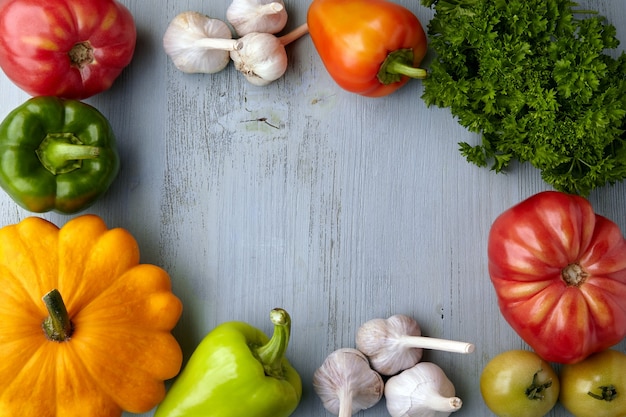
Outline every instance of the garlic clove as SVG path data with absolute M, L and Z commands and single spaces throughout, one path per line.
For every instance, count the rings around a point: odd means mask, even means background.
M 419 324 L 411 317 L 399 313 L 386 319 L 373 319 L 365 323 L 357 330 L 356 341 L 356 347 L 367 356 L 373 369 L 384 375 L 394 375 L 413 366 L 422 359 L 424 348 L 461 353 L 470 353 L 474 351 L 474 345 L 469 343 L 421 336 L 421 330 Z
M 257 32 L 274 34 L 279 32 L 285 28 L 288 19 L 288 15 L 283 0 L 233 0 L 226 11 L 226 18 L 231 24 L 239 36 L 244 36 L 249 33 Z
M 453 412 L 458 411 L 462 406 L 462 400 L 455 396 L 455 387 L 440 367 L 430 362 L 421 362 L 386 381 L 384 392 L 387 409 L 391 417 L 447 417 Z
M 384 390 L 384 385 L 381 375 L 370 368 L 368 360 L 360 351 L 350 348 L 343 348 L 332 352 L 315 372 L 313 378 L 313 386 L 315 391 L 328 411 L 340 417 L 347 417 L 360 411 L 371 407 L 378 403 L 382 397 Z
M 194 11 L 188 11 L 179 14 L 171 21 L 163 37 L 163 48 L 178 69 L 186 73 L 215 73 L 224 69 L 230 62 L 229 51 L 242 48 L 241 41 L 232 39 L 232 32 L 225 22 Z
M 230 57 L 234 63 L 236 69 L 242 73 L 248 81 L 254 85 L 261 86 L 265 86 L 278 79 L 286 72 L 288 63 L 287 53 L 284 45 L 278 37 L 268 33 L 258 33 L 250 33 L 240 38 L 242 45 L 241 49 L 230 52 Z

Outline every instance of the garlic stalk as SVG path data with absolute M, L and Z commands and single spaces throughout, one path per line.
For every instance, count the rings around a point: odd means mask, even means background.
M 320 398 L 326 410 L 340 417 L 348 417 L 360 411 L 372 407 L 381 400 L 384 390 L 384 385 L 381 375 L 370 368 L 367 358 L 358 350 L 350 348 L 343 348 L 332 352 L 315 372 L 313 378 L 313 386 L 315 391 Z
M 430 362 L 421 362 L 397 375 L 393 376 L 386 382 L 384 391 L 387 409 L 392 417 L 445 417 L 460 409 L 462 405 L 462 400 L 455 396 L 455 387 L 439 366 Z
M 461 353 L 472 353 L 475 348 L 473 344 L 469 343 L 421 336 L 421 330 L 418 323 L 412 318 L 398 313 L 386 319 L 374 319 L 365 323 L 357 330 L 356 341 L 356 347 L 367 356 L 373 369 L 384 375 L 394 375 L 403 370 L 410 368 L 421 360 L 423 353 L 423 349 L 430 349 Z
M 243 48 L 241 42 L 232 38 L 232 32 L 225 22 L 194 11 L 188 11 L 179 14 L 171 21 L 163 37 L 163 46 L 166 53 L 172 60 L 175 66 L 180 70 L 186 73 L 215 73 L 224 69 L 230 61 L 230 52 Z
M 288 61 L 285 46 L 299 38 L 308 32 L 308 26 L 304 24 L 289 33 L 280 37 L 267 33 L 254 32 L 246 35 L 241 38 L 242 48 L 230 52 L 230 56 L 234 63 L 236 69 L 242 73 L 248 81 L 254 85 L 261 86 L 265 86 L 278 79 L 286 72 Z
M 288 15 L 283 0 L 233 0 L 227 9 L 226 14 L 227 21 L 231 23 L 236 32 L 239 36 L 243 36 L 249 33 L 257 32 L 274 34 L 279 32 L 284 29 L 288 19 Z

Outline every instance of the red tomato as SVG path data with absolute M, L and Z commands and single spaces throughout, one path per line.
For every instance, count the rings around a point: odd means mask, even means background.
M 489 271 L 498 299 L 502 315 L 518 334 L 546 361 L 561 363 L 575 363 L 594 353 L 605 349 L 621 341 L 626 334 L 626 242 L 618 226 L 603 216 L 595 214 L 589 202 L 582 197 L 551 191 L 537 194 L 506 211 L 495 220 L 490 231 L 488 246 Z
M 83 99 L 108 89 L 121 72 L 131 62 L 136 42 L 136 29 L 132 15 L 128 9 L 114 0 L 4 0 L 0 5 L 0 66 L 8 77 L 19 87 L 34 96 L 43 95 L 77 99 Z

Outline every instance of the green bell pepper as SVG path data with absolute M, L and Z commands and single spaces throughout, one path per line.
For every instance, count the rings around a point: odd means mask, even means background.
M 277 308 L 271 311 L 270 318 L 274 326 L 274 333 L 269 341 L 264 333 L 251 325 L 241 322 L 227 322 L 218 326 L 203 339 L 190 358 L 188 363 L 173 384 L 162 403 L 157 408 L 155 417 L 240 417 L 244 416 L 265 417 L 286 417 L 292 414 L 299 404 L 302 393 L 301 377 L 284 356 L 289 341 L 291 318 L 285 310 Z
M 68 214 L 80 211 L 88 207 L 109 188 L 119 170 L 119 158 L 115 145 L 115 137 L 109 122 L 97 109 L 83 102 L 52 97 L 41 96 L 32 98 L 9 113 L 0 126 L 0 185 L 14 201 L 31 212 L 55 211 Z

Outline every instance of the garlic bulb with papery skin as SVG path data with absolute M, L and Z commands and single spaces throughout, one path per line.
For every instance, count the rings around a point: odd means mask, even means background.
M 285 47 L 277 37 L 268 33 L 250 33 L 239 39 L 243 45 L 241 49 L 230 52 L 230 56 L 234 63 L 236 69 L 241 72 L 250 83 L 259 86 L 264 86 L 280 78 L 286 71 L 288 63 L 287 53 Z
M 268 33 L 250 33 L 240 38 L 242 48 L 231 52 L 230 57 L 233 61 L 237 70 L 241 72 L 250 83 L 259 86 L 263 86 L 267 85 L 281 77 L 286 71 L 288 64 L 288 60 L 285 47 L 308 32 L 308 27 L 306 23 L 279 37 Z
M 373 319 L 366 322 L 357 330 L 356 341 L 356 347 L 367 356 L 373 369 L 384 375 L 394 375 L 413 366 L 421 360 L 423 353 L 423 349 L 430 349 L 461 353 L 470 353 L 474 351 L 474 345 L 469 343 L 421 336 L 421 330 L 419 324 L 411 317 L 399 313 L 386 319 Z
M 430 362 L 422 362 L 392 377 L 386 382 L 384 391 L 387 409 L 392 417 L 445 417 L 460 409 L 462 405 L 462 400 L 455 396 L 455 387 L 439 366 Z
M 372 407 L 381 400 L 384 390 L 384 385 L 381 375 L 370 368 L 367 358 L 358 350 L 350 348 L 343 348 L 332 352 L 315 372 L 313 378 L 313 386 L 315 391 L 328 411 L 340 417 L 348 417 L 357 412 Z
M 186 73 L 215 73 L 224 69 L 230 62 L 229 51 L 240 49 L 242 45 L 240 41 L 232 39 L 231 30 L 225 22 L 194 11 L 188 11 L 179 14 L 171 21 L 163 37 L 163 46 L 166 53 L 172 60 L 175 66 L 180 70 Z
M 240 37 L 250 33 L 257 32 L 274 34 L 279 32 L 284 29 L 288 19 L 288 15 L 283 0 L 233 0 L 227 9 L 226 13 L 226 17 Z

